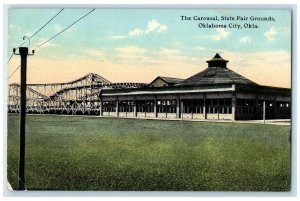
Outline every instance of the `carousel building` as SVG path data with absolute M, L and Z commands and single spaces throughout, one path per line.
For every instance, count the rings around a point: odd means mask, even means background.
M 260 85 L 227 68 L 228 61 L 224 59 L 217 53 L 212 59 L 207 61 L 208 67 L 204 70 L 186 79 L 163 77 L 159 76 L 148 85 L 143 85 L 142 87 L 132 88 L 110 89 L 102 88 L 99 97 L 100 101 L 99 108 L 100 116 L 128 117 L 147 118 L 169 118 L 192 119 L 231 120 L 239 120 L 262 119 L 264 115 L 266 119 L 288 119 L 291 115 L 291 89 L 266 86 Z

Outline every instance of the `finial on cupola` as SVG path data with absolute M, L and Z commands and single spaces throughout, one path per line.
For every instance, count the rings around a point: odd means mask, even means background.
M 205 62 L 209 63 L 208 64 L 208 67 L 219 67 L 226 68 L 227 61 L 228 62 L 230 61 L 223 59 L 217 52 L 216 55 L 211 59 Z

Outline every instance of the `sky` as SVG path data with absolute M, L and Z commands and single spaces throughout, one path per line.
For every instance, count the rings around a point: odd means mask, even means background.
M 90 73 L 96 73 L 113 82 L 138 82 L 149 83 L 158 76 L 163 76 L 181 78 L 187 78 L 207 68 L 207 61 L 218 53 L 225 59 L 229 60 L 227 67 L 259 84 L 280 87 L 291 88 L 291 10 L 278 10 L 224 9 L 97 9 L 57 37 L 36 50 L 35 56 L 28 56 L 28 66 L 27 83 L 42 83 L 65 82 L 73 80 Z M 13 48 L 18 47 L 23 41 L 23 36 L 29 37 L 41 27 L 61 9 L 19 9 L 8 10 L 7 56 L 10 56 Z M 66 8 L 43 29 L 30 40 L 29 51 L 59 32 L 92 9 L 71 9 Z M 8 64 L 8 77 L 20 63 L 20 56 L 15 55 Z M 181 20 L 181 16 L 217 17 L 220 21 L 208 20 Z M 226 24 L 227 28 L 199 28 L 198 23 Z M 255 24 L 259 28 L 247 28 L 237 29 L 228 27 L 229 23 L 241 25 L 248 24 Z M 9 79 L 7 83 L 19 83 L 20 77 L 19 70 Z M 250 16 L 257 17 L 272 17 L 275 21 L 251 21 Z M 222 21 L 221 16 L 232 17 L 236 19 L 231 21 Z M 237 20 L 237 16 L 248 17 L 246 21 Z M 28 47 L 28 41 L 23 45 Z

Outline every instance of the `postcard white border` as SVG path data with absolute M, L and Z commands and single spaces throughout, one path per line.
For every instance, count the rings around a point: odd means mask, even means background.
M 3 4 L 3 17 L 2 21 L 3 27 L 2 35 L 3 41 L 3 47 L 2 51 L 3 59 L 2 77 L 1 84 L 1 101 L 2 107 L 1 116 L 1 127 L 3 131 L 3 137 L 1 141 L 3 148 L 1 152 L 3 155 L 0 162 L 5 165 L 1 172 L 1 177 L 3 181 L 1 185 L 1 193 L 3 189 L 3 193 L 4 197 L 26 197 L 32 199 L 29 197 L 127 197 L 131 199 L 130 197 L 211 197 L 233 197 L 236 199 L 240 197 L 249 197 L 256 198 L 260 197 L 265 200 L 265 197 L 272 197 L 276 200 L 284 197 L 296 198 L 297 194 L 297 136 L 296 136 L 298 129 L 297 125 L 298 121 L 297 116 L 298 111 L 297 104 L 297 96 L 298 92 L 297 83 L 298 74 L 297 69 L 297 57 L 299 56 L 297 52 L 297 4 L 268 4 L 261 1 L 248 1 L 256 4 L 238 4 L 238 1 L 215 1 L 214 3 L 210 1 L 203 1 L 208 4 L 198 4 L 193 0 L 191 5 L 185 3 L 191 3 L 191 1 L 185 1 L 184 4 L 158 4 L 165 1 L 151 1 L 156 4 L 133 4 L 132 5 L 124 4 L 120 0 L 117 5 L 107 1 L 100 2 L 102 3 L 106 2 L 110 4 L 99 5 L 97 1 L 88 1 L 92 4 L 66 4 L 66 1 L 49 1 L 45 3 L 57 3 L 55 4 L 40 4 L 39 1 L 25 1 L 32 5 L 24 4 Z M 292 130 L 293 134 L 292 143 L 292 187 L 291 192 L 206 192 L 113 192 L 115 191 L 103 192 L 99 191 L 93 192 L 67 191 L 48 191 L 8 192 L 6 186 L 6 139 L 7 123 L 6 114 L 7 110 L 6 106 L 7 88 L 6 84 L 7 76 L 7 70 L 6 63 L 7 57 L 6 52 L 7 46 L 6 42 L 7 24 L 7 7 L 20 7 L 25 8 L 40 7 L 53 8 L 58 7 L 81 8 L 89 8 L 93 7 L 102 8 L 181 8 L 231 8 L 236 9 L 240 8 L 255 9 L 291 9 L 293 13 L 292 24 L 292 97 L 292 102 L 293 106 L 292 117 Z M 4 3 L 17 3 L 13 0 L 9 2 L 5 0 Z M 288 3 L 292 1 L 286 0 L 281 3 Z M 135 3 L 139 3 L 137 0 Z M 296 3 L 296 1 L 291 2 Z M 230 200 L 235 200 L 231 198 Z

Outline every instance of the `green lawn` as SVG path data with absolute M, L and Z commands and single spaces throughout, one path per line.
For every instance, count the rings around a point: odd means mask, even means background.
M 174 191 L 290 191 L 290 145 L 289 140 L 290 126 L 223 123 L 164 121 L 103 118 L 76 116 L 27 116 L 26 133 L 26 189 L 57 190 L 96 190 L 163 191 L 167 190 Z M 15 115 L 8 115 L 8 179 L 14 189 L 18 187 L 17 173 L 18 169 L 19 143 L 19 117 Z

